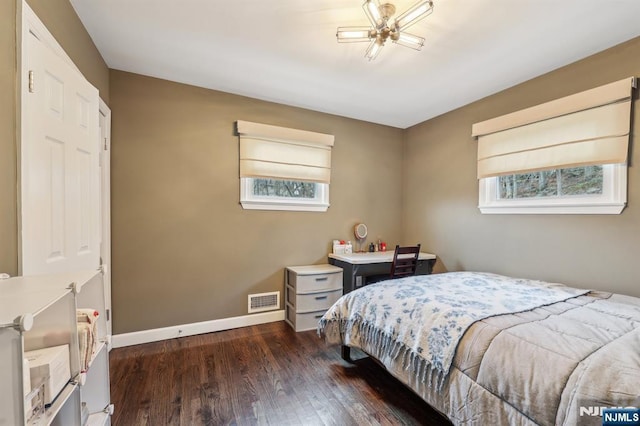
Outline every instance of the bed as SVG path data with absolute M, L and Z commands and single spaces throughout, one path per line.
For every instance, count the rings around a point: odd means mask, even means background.
M 325 314 L 318 324 L 318 333 L 329 343 L 359 348 L 375 359 L 393 375 L 456 425 L 601 425 L 601 407 L 640 407 L 640 299 L 622 295 L 578 289 L 555 283 L 513 278 L 488 273 L 454 272 L 397 279 L 370 285 L 344 295 Z

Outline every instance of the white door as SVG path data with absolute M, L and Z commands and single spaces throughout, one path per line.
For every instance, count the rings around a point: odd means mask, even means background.
M 100 251 L 100 196 L 98 92 L 80 73 L 40 41 L 33 33 L 29 31 L 23 69 L 29 70 L 22 88 L 23 116 L 21 157 L 21 226 L 22 234 L 21 267 L 23 275 L 51 273 L 82 269 L 98 268 Z
M 100 262 L 103 267 L 103 280 L 104 284 L 107 336 L 112 336 L 111 281 L 111 242 L 110 238 L 111 234 L 110 219 L 110 142 L 111 112 L 106 104 L 100 99 L 99 110 L 100 144 L 100 192 L 101 202 L 100 211 L 101 215 L 100 220 L 101 225 L 100 246 Z

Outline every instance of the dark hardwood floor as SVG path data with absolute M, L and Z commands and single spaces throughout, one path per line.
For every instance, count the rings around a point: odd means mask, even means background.
M 313 331 L 295 333 L 284 321 L 226 331 L 116 349 L 110 352 L 111 396 L 116 409 L 111 421 L 114 426 L 135 425 L 338 425 L 450 425 L 447 421 L 408 389 L 394 379 L 378 365 L 359 351 L 352 350 L 353 364 L 341 360 L 339 347 L 326 345 Z

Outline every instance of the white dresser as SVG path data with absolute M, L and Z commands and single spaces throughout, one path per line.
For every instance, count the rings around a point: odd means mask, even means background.
M 343 272 L 342 268 L 326 264 L 320 265 L 298 266 L 287 267 L 285 273 L 286 315 L 285 320 L 297 331 L 302 331 L 316 329 L 319 320 L 329 307 L 342 296 L 343 286 Z

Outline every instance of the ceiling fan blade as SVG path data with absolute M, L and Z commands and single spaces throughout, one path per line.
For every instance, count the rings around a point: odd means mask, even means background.
M 336 35 L 337 41 L 341 43 L 358 42 L 367 42 L 371 40 L 375 35 L 375 30 L 369 27 L 338 27 Z
M 392 41 L 397 44 L 419 51 L 423 47 L 425 40 L 424 38 L 411 34 L 405 32 L 401 32 L 392 36 Z

